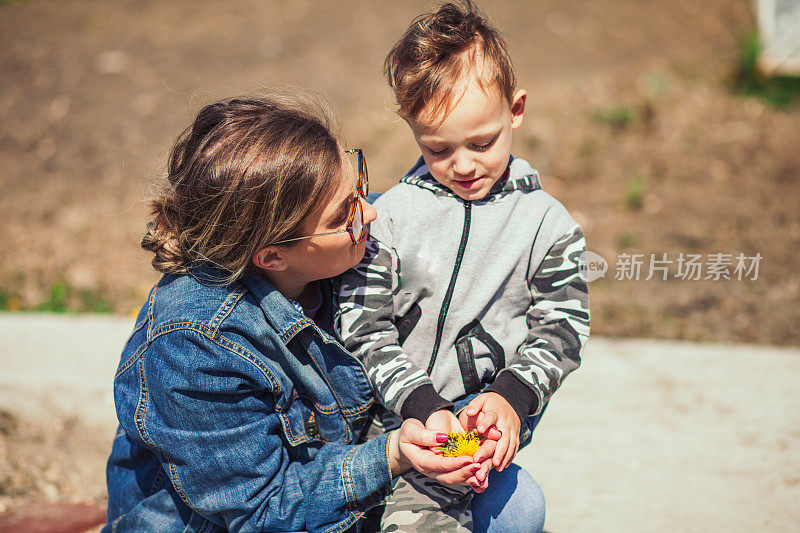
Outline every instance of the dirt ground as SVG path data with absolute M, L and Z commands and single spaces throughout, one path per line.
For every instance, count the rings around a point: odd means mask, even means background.
M 593 332 L 609 335 L 800 345 L 800 254 L 796 253 L 800 239 L 800 109 L 777 110 L 730 93 L 726 81 L 739 57 L 741 39 L 752 25 L 751 1 L 667 2 L 600 1 L 550 2 L 486 1 L 484 7 L 506 34 L 522 87 L 530 93 L 525 123 L 515 136 L 515 153 L 530 160 L 542 173 L 544 187 L 565 204 L 586 231 L 588 247 L 609 261 L 607 277 L 592 284 Z M 386 190 L 409 166 L 419 153 L 406 126 L 394 114 L 393 101 L 381 74 L 382 58 L 411 18 L 431 5 L 424 2 L 290 2 L 13 2 L 0 6 L 0 70 L 0 197 L 2 257 L 0 264 L 0 296 L 7 307 L 130 312 L 139 306 L 156 277 L 138 244 L 148 217 L 146 200 L 162 172 L 170 144 L 200 106 L 216 98 L 287 84 L 313 87 L 328 96 L 338 110 L 348 142 L 366 149 L 374 190 Z M 731 280 L 676 279 L 678 254 L 700 254 L 705 278 L 713 254 L 729 254 Z M 644 254 L 640 280 L 615 280 L 620 254 Z M 753 257 L 760 252 L 758 279 L 735 279 L 736 256 Z M 659 274 L 646 282 L 651 258 L 672 260 L 667 281 Z
M 488 0 L 481 3 L 508 39 L 521 87 L 530 92 L 525 122 L 515 134 L 515 154 L 528 159 L 541 172 L 544 188 L 563 202 L 586 232 L 588 248 L 609 261 L 607 277 L 591 284 L 593 334 L 800 345 L 800 150 L 800 109 L 775 110 L 756 99 L 732 95 L 727 83 L 740 55 L 741 41 L 754 22 L 749 0 L 648 2 L 599 0 L 577 2 Z M 203 103 L 276 85 L 301 85 L 322 91 L 338 109 L 349 144 L 365 148 L 373 190 L 390 188 L 419 155 L 407 128 L 395 115 L 393 100 L 381 74 L 384 55 L 413 16 L 431 7 L 430 2 L 311 2 L 307 0 L 220 2 L 130 0 L 117 2 L 61 1 L 0 2 L 0 187 L 0 308 L 134 312 L 156 277 L 139 245 L 148 217 L 147 199 L 162 173 L 170 144 Z M 679 280 L 677 257 L 698 254 L 707 271 L 716 254 L 731 255 L 730 279 Z M 47 480 L 64 478 L 41 469 L 22 485 L 4 472 L 0 492 L 21 491 L 36 496 L 72 491 Z M 13 450 L 17 438 L 47 446 L 49 437 L 19 423 L 3 421 L 0 445 Z M 644 254 L 641 279 L 614 280 L 624 255 Z M 734 270 L 737 255 L 761 257 L 757 279 L 737 280 Z M 650 256 L 672 260 L 665 280 L 647 278 Z M 35 447 L 30 455 L 15 456 L 35 470 Z M 99 501 L 103 490 L 89 489 L 81 497 Z
M 56 418 L 47 428 L 11 414 L 0 409 L 0 498 L 0 527 L 3 514 L 33 502 L 58 502 L 104 504 L 107 497 L 105 481 L 105 461 L 110 451 L 110 439 L 114 435 L 94 427 L 88 427 L 76 417 Z

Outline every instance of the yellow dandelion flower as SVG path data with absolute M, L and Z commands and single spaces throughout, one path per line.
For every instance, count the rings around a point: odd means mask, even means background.
M 445 457 L 472 456 L 480 447 L 480 440 L 478 434 L 473 431 L 468 432 L 448 434 L 448 439 L 438 450 L 442 451 Z

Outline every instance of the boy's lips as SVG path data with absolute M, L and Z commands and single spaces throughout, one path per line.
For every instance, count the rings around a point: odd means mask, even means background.
M 469 180 L 453 180 L 461 187 L 467 189 L 475 188 L 483 178 L 484 177 L 479 177 Z

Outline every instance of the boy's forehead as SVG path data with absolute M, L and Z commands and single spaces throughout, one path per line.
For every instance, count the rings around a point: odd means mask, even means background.
M 442 119 L 464 98 L 502 98 L 503 92 L 500 86 L 496 70 L 483 56 L 479 47 L 475 47 L 461 52 L 458 70 L 452 71 L 453 78 L 441 85 L 432 99 L 426 103 L 414 119 L 430 123 L 438 119 Z
M 482 84 L 473 79 L 463 83 L 459 83 L 450 93 L 452 99 L 448 102 L 442 102 L 432 103 L 427 106 L 414 118 L 409 120 L 410 125 L 421 134 L 435 135 L 439 130 L 448 129 L 452 126 L 471 130 L 492 129 L 497 121 L 501 121 L 509 109 L 508 103 L 496 84 Z

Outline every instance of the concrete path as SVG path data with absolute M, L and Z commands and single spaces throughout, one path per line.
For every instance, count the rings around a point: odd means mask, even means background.
M 543 488 L 548 503 L 547 530 L 551 532 L 752 532 L 757 531 L 800 532 L 800 351 L 754 346 L 730 346 L 591 338 L 581 368 L 569 377 L 555 396 L 534 435 L 534 442 L 518 455 L 518 463 L 528 468 Z
M 535 435 L 533 444 L 518 454 L 517 462 L 531 471 L 544 490 L 548 502 L 547 532 L 766 531 L 787 532 L 800 530 L 800 349 L 593 338 L 586 351 L 582 368 L 569 377 L 552 402 Z M 115 424 L 110 385 L 122 345 L 132 326 L 130 320 L 115 317 L 0 314 L 0 409 L 44 423 L 54 416 L 76 416 L 86 423 L 112 432 Z
M 75 416 L 89 425 L 101 426 L 112 434 L 116 425 L 111 384 L 123 345 L 132 328 L 132 321 L 124 318 L 98 315 L 91 316 L 36 314 L 13 314 L 1 313 L 0 318 L 0 408 L 44 423 L 54 416 Z

